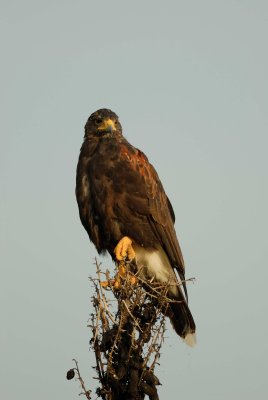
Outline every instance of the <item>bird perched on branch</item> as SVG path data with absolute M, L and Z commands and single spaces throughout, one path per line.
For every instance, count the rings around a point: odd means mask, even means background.
M 128 142 L 122 134 L 122 128 L 117 115 L 109 109 L 100 109 L 93 113 L 89 118 L 85 126 L 84 141 L 82 145 L 77 168 L 76 187 L 76 195 L 79 208 L 80 219 L 91 240 L 100 254 L 108 251 L 115 261 L 128 260 L 135 260 L 137 267 L 140 268 L 143 279 L 163 283 L 170 282 L 167 294 L 169 299 L 176 300 L 169 303 L 168 315 L 176 332 L 190 345 L 195 344 L 195 324 L 187 303 L 184 261 L 174 227 L 175 217 L 173 209 L 155 170 L 143 153 Z

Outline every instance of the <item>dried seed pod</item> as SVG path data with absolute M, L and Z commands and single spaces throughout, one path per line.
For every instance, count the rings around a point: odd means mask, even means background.
M 73 379 L 75 375 L 75 373 L 74 369 L 70 369 L 70 371 L 69 369 L 66 375 L 66 379 L 69 380 Z

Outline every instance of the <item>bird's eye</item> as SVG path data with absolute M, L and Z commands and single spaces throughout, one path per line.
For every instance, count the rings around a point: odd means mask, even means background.
M 118 121 L 115 120 L 114 122 L 115 126 L 118 124 Z
M 96 120 L 96 124 L 100 124 L 102 121 L 102 119 L 101 118 L 97 118 Z

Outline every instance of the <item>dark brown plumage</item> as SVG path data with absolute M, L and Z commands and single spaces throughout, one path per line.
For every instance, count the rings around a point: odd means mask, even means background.
M 178 272 L 181 281 L 185 281 L 184 263 L 183 258 L 174 227 L 175 217 L 173 209 L 154 168 L 143 153 L 130 144 L 122 135 L 122 129 L 117 115 L 110 110 L 102 109 L 92 114 L 86 123 L 84 141 L 81 150 L 77 168 L 76 193 L 81 221 L 87 232 L 90 239 L 95 245 L 99 253 L 109 252 L 115 260 L 114 250 L 119 241 L 126 236 L 131 238 L 136 255 L 136 262 L 145 265 L 145 278 L 149 279 L 153 277 L 159 281 L 167 281 L 169 276 L 173 282 L 178 282 L 174 270 Z M 173 287 L 168 294 L 171 298 L 182 301 L 178 303 L 171 303 L 169 314 L 172 323 L 177 333 L 184 338 L 195 332 L 195 324 L 182 291 L 179 287 Z

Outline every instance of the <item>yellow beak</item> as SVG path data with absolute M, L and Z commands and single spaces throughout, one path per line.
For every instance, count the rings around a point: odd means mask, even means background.
M 109 119 L 105 119 L 99 127 L 98 125 L 98 130 L 101 131 L 109 131 L 111 132 L 116 130 L 115 123 L 113 120 Z

